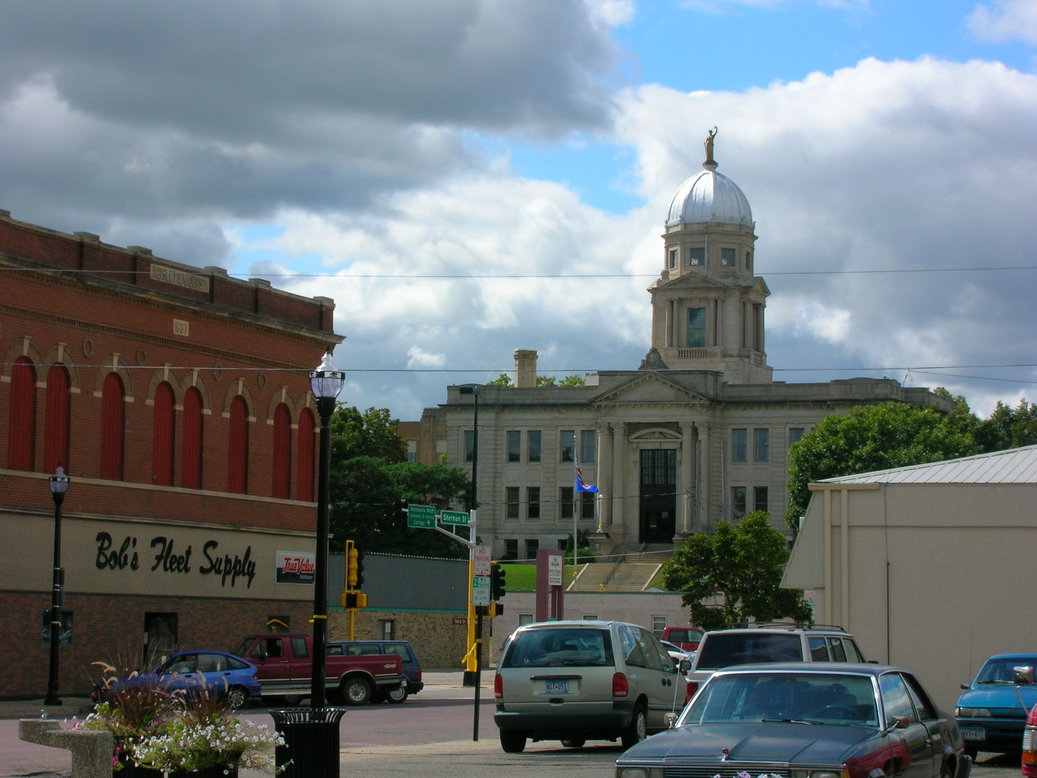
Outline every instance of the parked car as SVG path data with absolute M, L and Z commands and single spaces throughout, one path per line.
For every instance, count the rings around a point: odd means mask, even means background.
M 980 750 L 1002 753 L 1019 752 L 1027 716 L 1037 702 L 1037 688 L 1034 684 L 1034 669 L 1037 665 L 1037 653 L 995 654 L 986 660 L 970 684 L 962 684 L 963 693 L 958 698 L 954 713 L 966 743 L 966 750 L 973 758 Z
M 637 625 L 623 622 L 591 621 L 561 621 L 528 624 L 519 628 L 505 641 L 494 680 L 495 714 L 501 745 L 505 752 L 522 752 L 527 740 L 560 740 L 565 747 L 581 748 L 588 739 L 621 740 L 625 747 L 644 739 L 650 733 L 666 729 L 666 716 L 684 703 L 684 684 L 668 653 L 653 633 Z
M 232 652 L 255 665 L 264 698 L 273 703 L 294 705 L 312 692 L 312 635 L 305 633 L 262 633 L 247 635 Z M 364 705 L 377 695 L 389 693 L 405 683 L 400 656 L 394 655 L 354 656 L 332 656 L 325 653 L 325 680 L 327 700 L 337 703 L 342 702 L 349 705 Z
M 220 651 L 182 651 L 173 654 L 151 671 L 114 680 L 108 685 L 108 689 L 117 689 L 128 684 L 157 685 L 170 692 L 189 693 L 205 689 L 221 694 L 226 694 L 229 702 L 235 708 L 242 707 L 251 699 L 259 699 L 262 687 L 256 677 L 257 668 L 251 663 L 231 654 Z M 104 699 L 104 689 L 95 691 L 95 696 L 99 701 Z
M 865 662 L 864 657 L 852 636 L 840 627 L 816 625 L 807 626 L 787 623 L 765 623 L 746 628 L 716 630 L 704 633 L 687 676 L 689 698 L 714 671 L 734 665 L 792 661 L 815 662 L 827 661 L 844 662 Z
M 675 644 L 685 651 L 690 652 L 697 650 L 703 634 L 703 630 L 695 627 L 681 627 L 669 626 L 664 628 L 661 639 Z
M 1021 745 L 1021 773 L 1028 778 L 1037 778 L 1037 705 L 1029 713 L 1025 725 Z
M 674 662 L 675 666 L 679 665 L 680 661 L 685 660 L 689 660 L 693 656 L 693 652 L 686 651 L 679 646 L 666 640 L 661 640 L 662 645 L 667 651 Z
M 335 655 L 358 656 L 382 654 L 395 654 L 401 657 L 405 684 L 372 697 L 372 703 L 387 700 L 391 703 L 403 703 L 409 695 L 419 693 L 424 687 L 421 663 L 411 643 L 404 640 L 354 640 L 352 641 L 335 641 L 327 643 L 327 652 L 329 656 Z
M 655 778 L 663 775 L 733 777 L 741 775 L 816 778 L 869 778 L 898 774 L 932 778 L 968 778 L 972 761 L 964 752 L 964 742 L 953 717 L 938 710 L 915 676 L 902 669 L 871 664 L 794 662 L 765 665 L 745 665 L 715 672 L 681 714 L 674 727 L 626 750 L 616 762 L 616 778 Z

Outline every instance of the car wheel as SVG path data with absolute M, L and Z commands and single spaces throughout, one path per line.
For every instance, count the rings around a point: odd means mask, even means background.
M 233 709 L 237 709 L 242 707 L 245 705 L 249 698 L 248 692 L 242 687 L 238 686 L 232 686 L 227 693 L 227 698 L 228 702 Z
M 621 741 L 624 748 L 629 748 L 647 738 L 647 724 L 645 706 L 639 702 L 635 708 L 634 713 L 629 724 L 624 730 L 621 736 Z
M 371 701 L 372 693 L 372 688 L 370 683 L 365 678 L 351 678 L 344 682 L 342 689 L 342 694 L 346 703 L 350 705 L 364 705 Z
M 298 706 L 302 699 L 303 699 L 302 695 L 288 695 L 282 697 L 283 704 L 290 706 Z
M 963 749 L 964 754 L 970 757 L 974 762 L 977 758 L 978 754 L 978 748 L 973 745 L 966 744 Z
M 587 739 L 581 738 L 567 738 L 560 741 L 562 746 L 566 748 L 582 748 L 585 744 Z
M 408 697 L 408 691 L 405 685 L 402 685 L 397 688 L 389 691 L 385 694 L 385 696 L 391 704 L 399 704 L 404 702 Z
M 526 736 L 524 732 L 513 730 L 502 730 L 499 731 L 500 742 L 503 751 L 507 753 L 520 753 L 524 750 L 526 742 Z

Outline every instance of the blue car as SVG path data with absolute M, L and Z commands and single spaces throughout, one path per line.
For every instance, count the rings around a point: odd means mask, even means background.
M 996 654 L 985 661 L 971 684 L 962 685 L 963 692 L 958 699 L 954 713 L 965 742 L 965 750 L 972 758 L 980 751 L 1003 753 L 1020 752 L 1027 715 L 1037 702 L 1037 687 L 1034 683 L 1037 653 Z
M 122 684 L 135 682 L 154 683 L 171 692 L 189 692 L 205 689 L 226 694 L 229 703 L 235 708 L 243 707 L 251 698 L 259 699 L 261 692 L 261 687 L 255 676 L 257 669 L 254 665 L 234 655 L 220 651 L 181 651 L 171 655 L 151 672 L 121 679 L 113 684 L 113 689 Z

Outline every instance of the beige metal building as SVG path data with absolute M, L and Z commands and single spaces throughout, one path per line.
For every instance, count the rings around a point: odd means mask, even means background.
M 816 621 L 841 625 L 853 633 L 869 659 L 907 667 L 916 672 L 943 708 L 952 708 L 962 682 L 970 680 L 986 657 L 996 653 L 1037 650 L 1037 622 L 1028 609 L 1037 540 L 1037 445 L 983 455 L 831 479 L 811 485 L 812 497 L 782 582 L 783 587 L 804 590 L 813 601 Z

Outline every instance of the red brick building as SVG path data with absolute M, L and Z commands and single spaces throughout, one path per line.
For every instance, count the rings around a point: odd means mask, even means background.
M 14 220 L 0 210 L 0 611 L 5 639 L 0 642 L 0 698 L 41 697 L 47 691 L 52 564 L 55 510 L 48 479 L 61 464 L 72 482 L 62 505 L 61 550 L 65 579 L 59 689 L 63 695 L 87 690 L 96 676 L 95 660 L 139 667 L 143 655 L 182 646 L 228 649 L 244 633 L 264 630 L 272 619 L 307 630 L 313 595 L 317 419 L 307 374 L 341 338 L 333 333 L 333 301 L 284 293 L 263 280 L 238 281 L 219 268 L 196 268 L 161 259 L 142 247 L 111 247 L 89 233 L 64 234 Z

